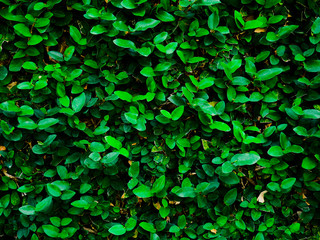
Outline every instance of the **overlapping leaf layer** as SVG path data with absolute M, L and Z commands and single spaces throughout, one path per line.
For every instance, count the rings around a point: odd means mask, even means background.
M 0 0 L 0 238 L 38 239 L 150 239 L 154 240 L 177 239 L 256 239 L 320 239 L 319 220 L 320 186 L 319 182 L 320 138 L 319 120 L 320 116 L 320 29 L 319 6 L 316 0 L 158 0 L 50 0 L 46 1 Z

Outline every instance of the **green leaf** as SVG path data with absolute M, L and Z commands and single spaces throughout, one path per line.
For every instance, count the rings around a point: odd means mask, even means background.
M 36 64 L 35 63 L 30 61 L 25 61 L 27 62 L 24 62 L 22 66 L 24 69 L 31 70 L 36 70 L 38 68 Z
M 36 129 L 38 126 L 33 120 L 27 117 L 18 117 L 18 119 L 19 125 L 16 127 L 20 128 L 30 130 Z
M 277 35 L 279 38 L 283 39 L 288 37 L 289 35 L 290 34 L 300 26 L 298 25 L 289 25 L 279 28 Z
M 183 187 L 181 188 L 177 191 L 174 193 L 178 196 L 184 198 L 188 197 L 193 198 L 197 197 L 196 196 L 196 193 L 193 187 Z
M 41 130 L 48 128 L 58 123 L 59 121 L 59 119 L 51 118 L 47 118 L 40 120 L 38 124 L 38 129 Z
M 286 149 L 282 152 L 286 154 L 289 153 L 300 153 L 304 152 L 304 150 L 301 146 L 297 145 L 293 145 L 291 146 L 290 146 L 286 148 L 284 148 Z
M 56 227 L 51 225 L 42 225 L 42 228 L 46 235 L 48 235 L 50 237 L 55 238 L 59 236 L 59 228 Z
M 280 144 L 283 150 L 284 149 L 285 149 L 291 146 L 291 144 L 286 135 L 282 132 L 280 134 Z
M 28 193 L 33 191 L 35 188 L 35 187 L 29 184 L 26 184 L 22 186 L 17 189 L 17 191 L 24 193 Z
M 234 87 L 230 86 L 229 85 L 227 92 L 227 97 L 230 102 L 234 101 L 236 97 L 236 91 Z
M 132 9 L 136 8 L 135 3 L 135 1 L 133 0 L 123 0 L 121 4 L 124 8 L 128 9 Z
M 23 35 L 25 37 L 32 37 L 32 33 L 31 35 L 30 30 L 25 24 L 21 23 L 19 23 L 13 26 L 13 27 L 15 31 L 21 35 Z
M 116 21 L 112 24 L 115 28 L 116 29 L 120 31 L 124 31 L 123 32 L 129 31 L 129 29 L 127 25 L 126 26 L 125 22 L 121 21 Z
M 133 97 L 130 93 L 123 91 L 115 91 L 114 94 L 116 95 L 122 100 L 129 102 L 131 102 Z
M 281 147 L 279 146 L 273 146 L 268 150 L 268 154 L 273 157 L 279 157 L 283 156 L 283 151 Z
M 281 2 L 281 0 L 266 0 L 266 2 L 264 8 L 270 8 L 277 4 Z
M 20 83 L 17 87 L 19 89 L 23 89 L 24 90 L 28 89 L 32 89 L 35 87 L 29 82 L 24 82 Z
M 180 106 L 176 108 L 176 110 L 175 108 L 171 114 L 172 120 L 174 121 L 178 121 L 176 120 L 180 119 L 184 112 L 184 106 Z
M 313 23 L 311 27 L 311 31 L 315 34 L 319 34 L 320 32 L 320 19 L 318 16 L 315 21 Z
M 40 11 L 41 10 L 47 6 L 45 3 L 41 2 L 37 2 L 34 6 L 34 10 L 36 11 Z
M 254 221 L 256 221 L 260 218 L 262 214 L 261 211 L 254 209 L 252 209 L 251 212 L 251 216 Z
M 87 183 L 84 183 L 80 185 L 80 192 L 79 190 L 80 194 L 83 194 L 89 191 L 92 187 L 91 185 Z
M 231 160 L 232 164 L 235 166 L 239 166 L 252 165 L 259 161 L 260 160 L 260 156 L 256 152 L 252 151 L 249 153 L 237 154 L 232 157 Z
M 187 62 L 190 63 L 198 63 L 199 62 L 207 60 L 205 59 L 207 58 L 199 57 L 191 57 L 193 58 L 189 58 Z M 203 88 L 198 87 L 201 89 L 207 88 L 203 86 L 200 86 Z M 212 77 L 211 79 L 213 80 Z M 211 86 L 213 85 L 212 83 Z M 205 83 L 204 85 L 206 85 Z
M 200 89 L 204 89 L 210 87 L 214 85 L 214 78 L 210 77 L 208 78 L 206 78 L 200 81 L 198 87 Z
M 309 157 L 305 157 L 302 162 L 302 168 L 309 170 L 313 169 L 317 166 L 317 162 L 311 158 Z
M 90 204 L 84 200 L 78 200 L 74 201 L 70 204 L 73 206 L 77 208 L 79 208 L 88 209 L 90 206 Z
M 65 226 L 69 225 L 72 221 L 72 219 L 70 218 L 63 218 L 61 221 L 61 226 Z
M 7 76 L 8 74 L 8 69 L 4 66 L 0 66 L 0 81 L 4 80 Z
M 236 10 L 234 12 L 234 17 L 236 21 L 235 21 L 239 29 L 243 29 L 241 28 L 245 25 L 245 21 L 244 21 L 241 13 Z
M 153 224 L 145 222 L 142 222 L 138 225 L 140 226 L 145 230 L 152 233 L 156 233 L 156 229 L 154 228 Z
M 93 152 L 104 152 L 105 150 L 105 148 L 103 144 L 99 142 L 92 142 L 90 145 L 90 150 Z
M 50 217 L 50 221 L 54 226 L 59 227 L 60 227 L 61 223 L 61 219 L 58 217 Z
M 229 125 L 223 122 L 216 121 L 215 120 L 211 126 L 210 124 L 210 128 L 213 129 L 215 129 L 226 132 L 231 131 L 231 129 Z
M 187 221 L 185 215 L 180 215 L 178 218 L 178 225 L 180 229 L 184 229 L 186 225 Z
M 48 54 L 51 58 L 57 61 L 62 61 L 64 60 L 63 55 L 63 54 L 57 51 L 49 51 Z
M 215 30 L 219 24 L 219 16 L 218 12 L 215 12 L 211 14 L 208 19 L 208 25 L 211 30 Z
M 107 136 L 106 139 L 107 143 L 111 146 L 119 150 L 122 146 L 122 143 L 118 140 L 115 138 L 111 136 Z
M 236 227 L 241 230 L 246 230 L 246 226 L 245 222 L 241 219 L 240 220 L 236 220 L 235 223 Z
M 139 113 L 128 112 L 127 111 L 124 115 L 127 121 L 128 121 L 133 124 L 137 124 L 138 114 Z
M 139 167 L 140 163 L 137 161 L 135 162 L 133 162 L 130 167 L 128 173 L 129 176 L 135 178 L 139 176 Z
M 143 76 L 147 77 L 151 77 L 156 76 L 154 72 L 153 68 L 149 67 L 144 67 L 140 72 Z
M 171 65 L 171 63 L 169 62 L 162 62 L 164 63 L 159 63 L 154 70 L 155 71 L 165 71 L 169 69 L 170 69 Z
M 174 16 L 167 12 L 162 10 L 160 10 L 156 15 L 157 18 L 163 22 L 170 22 L 175 21 L 175 20 Z
M 320 110 L 312 109 L 307 109 L 303 111 L 304 115 L 303 113 L 303 118 L 312 119 L 319 119 L 320 117 Z
M 267 41 L 271 42 L 275 42 L 279 40 L 279 37 L 273 32 L 268 32 L 266 38 Z
M 154 183 L 151 190 L 153 193 L 157 193 L 161 191 L 162 191 L 162 190 L 165 186 L 165 175 L 163 175 L 157 179 Z
M 37 35 L 31 35 L 33 36 L 29 39 L 28 44 L 29 45 L 36 45 L 40 43 L 41 41 L 42 43 L 43 38 L 41 36 Z
M 256 75 L 257 79 L 263 81 L 271 79 L 276 76 L 280 74 L 283 70 L 280 68 L 272 68 L 270 69 L 264 69 L 257 72 Z
M 125 224 L 125 227 L 127 231 L 132 231 L 135 227 L 137 223 L 137 220 L 135 218 L 131 217 L 130 217 Z
M 86 97 L 85 93 L 84 92 L 79 95 L 79 96 L 74 98 L 72 102 L 72 109 L 76 112 L 80 112 L 85 105 Z
M 136 50 L 139 54 L 145 57 L 147 57 L 151 54 L 152 50 L 150 48 L 144 47 L 143 48 L 137 49 Z
M 52 184 L 47 184 L 47 188 L 50 195 L 54 197 L 60 197 L 61 195 L 61 190 L 56 185 Z
M 120 39 L 117 39 L 113 40 L 114 44 L 120 47 L 125 48 L 129 48 L 135 50 L 136 50 L 136 46 L 135 46 L 134 42 L 130 41 L 131 40 Z
M 158 44 L 166 40 L 169 35 L 168 32 L 163 32 L 155 36 L 153 40 L 154 44 Z
M 300 228 L 300 223 L 296 222 L 294 223 L 293 223 L 289 226 L 290 230 L 292 233 L 296 233 L 299 232 Z
M 227 222 L 228 221 L 228 217 L 224 216 L 219 216 L 216 221 L 217 223 L 220 227 L 224 226 Z
M 229 161 L 228 161 L 224 163 L 223 162 L 222 168 L 222 172 L 227 174 L 232 172 L 234 169 L 234 168 L 233 164 Z
M 154 28 L 161 22 L 158 20 L 153 19 L 149 18 L 147 18 L 143 20 L 136 23 L 134 31 L 145 31 L 150 28 Z
M 307 72 L 320 72 L 320 60 L 312 60 L 304 62 L 304 67 Z
M 295 183 L 296 182 L 296 178 L 288 178 L 284 180 L 283 180 L 281 184 L 281 188 L 284 189 L 288 189 L 292 188 L 292 187 Z
M 275 191 L 280 192 L 281 190 L 279 184 L 275 182 L 271 182 L 267 184 L 267 186 L 271 191 Z
M 139 197 L 144 198 L 148 198 L 153 196 L 153 192 L 152 194 L 150 187 L 146 187 L 148 186 L 141 184 L 143 185 L 141 185 L 135 189 L 133 191 L 134 194 Z
M 126 229 L 123 225 L 119 224 L 112 226 L 108 231 L 112 234 L 118 236 L 123 235 L 125 234 L 127 230 Z
M 211 6 L 217 4 L 221 2 L 220 0 L 199 0 L 195 3 L 198 5 L 203 6 Z
M 257 234 L 255 237 L 255 240 L 265 240 L 264 236 L 262 232 L 260 232 L 258 233 Z
M 300 126 L 298 126 L 293 129 L 299 136 L 303 136 L 305 137 L 309 136 L 308 132 L 307 131 L 304 127 Z
M 75 47 L 73 46 L 69 46 L 64 52 L 64 59 L 65 61 L 69 61 L 72 57 L 75 51 Z
M 51 208 L 52 204 L 52 196 L 50 196 L 42 200 L 38 203 L 37 204 L 35 208 L 35 211 L 40 212 L 45 212 L 49 210 Z
M 38 235 L 37 237 L 36 233 L 33 233 L 32 238 L 31 236 L 31 240 L 39 240 Z
M 110 152 L 112 153 L 108 153 L 106 156 L 105 155 L 101 161 L 103 163 L 107 165 L 108 166 L 112 166 L 116 164 L 118 160 L 118 157 L 120 153 L 118 152 Z
M 238 189 L 234 188 L 230 190 L 225 194 L 224 199 L 224 203 L 228 206 L 232 205 L 236 200 L 237 196 L 237 190 Z
M 259 19 L 259 18 L 255 20 L 252 20 L 245 22 L 244 29 L 245 30 L 259 28 L 263 27 L 265 24 L 266 23 L 261 20 L 263 19 Z
M 96 35 L 102 34 L 106 32 L 107 32 L 107 30 L 104 26 L 100 25 L 95 25 L 90 31 L 91 34 Z
M 74 26 L 70 26 L 70 36 L 72 37 L 74 41 L 78 43 L 79 41 L 80 43 L 81 38 L 81 34 L 79 30 L 75 27 Z
M 36 211 L 35 212 L 35 207 L 30 205 L 27 205 L 20 207 L 19 210 L 22 214 L 29 215 L 35 215 Z

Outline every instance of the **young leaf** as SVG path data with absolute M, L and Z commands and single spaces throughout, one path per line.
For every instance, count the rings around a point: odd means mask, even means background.
M 143 198 L 148 198 L 153 196 L 153 193 L 152 193 L 150 188 L 145 185 L 140 185 L 139 187 L 133 190 L 133 193 L 137 196 Z
M 157 193 L 161 191 L 164 188 L 165 184 L 165 175 L 163 175 L 160 177 L 155 181 L 151 190 L 153 193 Z
M 176 120 L 180 119 L 184 112 L 184 106 L 180 106 L 176 108 L 176 110 L 175 108 L 171 114 L 173 122 L 174 121 L 178 121 Z
M 107 136 L 106 139 L 107 143 L 111 146 L 119 150 L 122 146 L 122 143 L 118 140 L 115 138 L 111 136 Z

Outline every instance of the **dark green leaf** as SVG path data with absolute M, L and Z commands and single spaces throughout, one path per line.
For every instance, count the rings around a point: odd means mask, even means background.
M 237 196 L 237 190 L 238 189 L 234 188 L 230 190 L 225 194 L 224 199 L 224 203 L 228 206 L 232 205 L 236 200 Z

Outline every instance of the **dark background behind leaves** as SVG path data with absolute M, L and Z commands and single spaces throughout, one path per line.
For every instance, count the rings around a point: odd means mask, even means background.
M 179 1 L 115 0 L 50 0 L 46 1 L 0 0 L 0 237 L 7 240 L 11 237 L 22 239 L 195 239 L 320 239 L 319 216 L 320 105 L 320 59 L 320 29 L 319 6 L 316 0 L 285 1 L 277 0 L 183 0 Z

